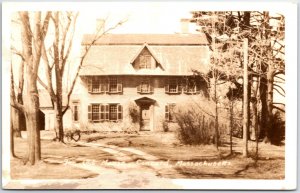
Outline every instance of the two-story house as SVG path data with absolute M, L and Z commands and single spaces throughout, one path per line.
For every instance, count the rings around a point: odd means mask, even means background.
M 206 92 L 206 82 L 193 74 L 193 69 L 203 73 L 208 73 L 210 60 L 208 42 L 204 34 L 106 34 L 96 41 L 89 51 L 83 62 L 80 72 L 80 77 L 76 83 L 76 87 L 71 98 L 70 111 L 64 115 L 64 123 L 65 127 L 85 127 L 90 129 L 105 130 L 118 130 L 127 129 L 134 126 L 129 112 L 131 108 L 135 107 L 138 113 L 138 117 L 137 130 L 151 131 L 162 130 L 163 122 L 174 122 L 173 110 L 177 105 L 186 103 L 193 98 Z M 82 42 L 82 47 L 88 46 L 95 39 L 95 35 L 84 35 Z M 53 127 L 50 119 L 46 114 L 46 128 Z

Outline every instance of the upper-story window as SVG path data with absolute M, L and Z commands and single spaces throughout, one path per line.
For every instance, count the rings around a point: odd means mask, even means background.
M 165 86 L 165 92 L 171 94 L 177 94 L 181 93 L 181 83 L 179 79 L 177 78 L 170 78 L 169 80 L 168 78 L 167 84 Z
M 198 81 L 194 78 L 188 78 L 187 80 L 186 78 L 184 89 L 184 93 L 189 94 L 194 94 L 199 93 L 200 90 L 199 85 L 197 82 Z
M 139 93 L 146 94 L 152 93 L 154 92 L 153 85 L 152 87 L 151 83 L 149 79 L 145 79 L 141 81 L 137 88 L 137 92 Z
M 123 86 L 120 78 L 116 77 L 108 77 L 110 78 L 102 77 L 92 77 L 88 79 L 88 92 L 93 93 L 122 93 Z

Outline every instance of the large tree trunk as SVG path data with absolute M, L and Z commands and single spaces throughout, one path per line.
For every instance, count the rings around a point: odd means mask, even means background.
M 55 131 L 57 136 L 56 136 L 58 140 L 58 141 L 63 142 L 64 142 L 64 138 L 63 123 L 62 105 L 62 103 L 61 97 L 58 97 L 61 95 L 57 95 L 57 100 L 58 101 L 54 102 L 55 115 L 56 116 L 55 123 Z
M 30 20 L 28 12 L 19 12 L 21 22 L 23 57 L 25 61 L 26 73 L 26 97 L 23 98 L 24 102 L 24 113 L 26 118 L 26 122 L 28 143 L 28 159 L 30 164 L 33 165 L 41 159 L 40 136 L 40 131 L 38 126 L 39 118 L 39 98 L 37 86 L 37 75 L 40 62 L 41 54 L 41 50 L 42 46 L 48 27 L 49 20 L 48 19 L 50 15 L 48 13 L 44 21 L 44 25 L 41 25 L 41 12 L 34 12 L 34 16 L 33 21 L 35 22 L 30 22 Z M 31 23 L 33 23 L 32 28 L 31 27 Z
M 29 147 L 28 152 L 28 158 L 30 165 L 34 165 L 37 160 L 38 162 L 41 158 L 40 139 L 40 131 L 38 127 L 39 109 L 39 100 L 35 77 L 30 74 L 26 74 L 28 75 L 28 91 L 24 101 L 25 113 L 26 120 L 27 134 L 27 138 Z

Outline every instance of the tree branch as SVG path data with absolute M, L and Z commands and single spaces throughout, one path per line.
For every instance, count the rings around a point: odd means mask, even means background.
M 117 24 L 101 33 L 100 32 L 101 29 L 97 29 L 99 30 L 97 31 L 95 37 L 89 45 L 87 45 L 84 53 L 81 58 L 80 63 L 77 69 L 76 74 L 71 84 L 70 90 L 67 95 L 67 102 L 66 107 L 63 111 L 62 114 L 64 115 L 67 110 L 68 110 L 69 106 L 70 97 L 72 93 L 75 86 L 75 84 L 79 75 L 80 70 L 83 64 L 83 62 L 88 53 L 90 49 L 96 42 L 99 39 L 105 34 L 110 31 L 116 28 L 121 25 L 128 20 L 124 20 L 117 23 Z

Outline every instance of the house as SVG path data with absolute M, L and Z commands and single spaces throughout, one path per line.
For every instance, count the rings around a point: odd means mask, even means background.
M 208 42 L 204 34 L 106 34 L 96 41 L 90 49 L 83 62 L 75 88 L 70 101 L 70 108 L 64 116 L 64 128 L 77 128 L 101 130 L 124 130 L 133 129 L 143 131 L 158 131 L 163 130 L 163 124 L 168 123 L 172 125 L 174 121 L 173 110 L 179 104 L 183 105 L 187 102 L 200 95 L 205 95 L 207 86 L 205 81 L 200 77 L 194 75 L 193 70 L 197 70 L 204 74 L 208 73 L 210 60 Z M 54 125 L 54 115 L 51 109 L 41 103 L 41 108 L 45 115 L 45 119 L 46 129 L 53 129 Z M 82 47 L 88 46 L 95 39 L 95 35 L 83 35 Z

